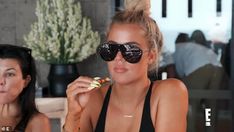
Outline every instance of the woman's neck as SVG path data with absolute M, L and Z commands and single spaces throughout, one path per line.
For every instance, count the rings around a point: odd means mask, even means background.
M 140 102 L 145 99 L 144 98 L 147 92 L 150 85 L 150 81 L 147 77 L 146 79 L 142 79 L 139 81 L 135 81 L 131 83 L 123 85 L 117 83 L 114 85 L 113 86 L 113 91 L 112 93 L 115 99 L 124 106 L 126 105 L 128 108 L 130 103 L 131 104 L 134 106 L 136 106 Z
M 11 131 L 14 130 L 15 126 L 17 125 L 21 118 L 20 109 L 19 105 L 17 100 L 14 101 L 10 103 L 4 104 L 0 104 L 0 129 L 2 130 L 6 129 Z
M 4 104 L 0 104 L 0 119 L 3 118 L 16 118 L 20 116 L 20 107 L 18 101 L 19 100 L 15 100 L 15 101 L 8 103 Z

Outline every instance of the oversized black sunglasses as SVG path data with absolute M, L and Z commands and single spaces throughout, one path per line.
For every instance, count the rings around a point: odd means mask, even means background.
M 118 52 L 119 51 L 120 51 L 123 57 L 127 62 L 132 63 L 138 63 L 140 60 L 142 56 L 143 52 L 137 45 L 139 45 L 135 42 L 130 42 L 122 44 L 119 44 L 115 42 L 111 41 L 103 43 L 99 46 L 98 51 L 99 54 L 104 61 L 113 61 L 116 56 Z

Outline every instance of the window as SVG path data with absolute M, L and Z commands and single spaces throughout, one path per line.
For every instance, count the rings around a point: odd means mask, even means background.
M 166 17 L 167 15 L 167 0 L 162 0 L 162 17 Z
M 192 0 L 188 0 L 188 17 L 192 17 Z

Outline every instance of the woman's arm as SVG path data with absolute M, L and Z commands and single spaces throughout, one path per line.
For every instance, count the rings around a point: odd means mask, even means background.
M 41 113 L 39 113 L 34 116 L 32 118 L 29 122 L 25 130 L 25 132 L 43 132 L 41 131 L 46 132 L 51 132 L 50 122 L 48 118 L 48 117 Z
M 67 92 L 66 90 L 67 95 L 68 107 L 68 112 L 66 116 L 65 125 L 64 123 L 63 130 L 65 132 L 78 132 L 80 128 L 80 123 L 81 115 L 82 113 L 82 117 L 86 116 L 85 120 L 87 119 L 88 121 L 88 118 L 83 112 L 86 106 L 89 101 L 90 96 L 91 92 L 92 89 L 89 89 L 90 85 L 93 81 L 93 79 L 92 78 L 80 76 L 80 77 L 68 85 Z
M 180 81 L 176 79 L 169 79 L 164 81 L 163 81 L 161 85 L 159 86 L 159 90 L 160 94 L 158 108 L 156 117 L 156 121 L 155 128 L 157 132 L 186 132 L 187 119 L 188 105 L 188 94 L 187 89 L 184 84 Z
M 80 122 L 81 112 L 78 112 L 80 113 L 72 114 L 68 113 L 66 116 L 66 120 L 64 125 L 63 126 L 63 132 L 79 132 L 80 126 Z

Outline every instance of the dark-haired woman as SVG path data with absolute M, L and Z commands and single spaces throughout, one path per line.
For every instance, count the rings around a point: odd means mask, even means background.
M 0 44 L 0 130 L 4 132 L 5 131 L 28 132 L 50 132 L 50 124 L 48 118 L 43 114 L 38 111 L 35 104 L 35 89 L 36 73 L 35 64 L 33 59 L 31 55 L 31 50 L 26 48 L 5 44 Z
M 107 64 L 112 81 L 111 85 L 98 88 L 92 88 L 96 82 L 93 78 L 81 76 L 69 85 L 67 90 L 68 106 L 68 113 L 66 117 L 66 121 L 64 127 L 64 131 L 71 132 L 77 132 L 79 128 L 81 132 L 149 132 L 186 132 L 186 123 L 188 103 L 188 96 L 186 87 L 181 81 L 174 79 L 169 79 L 162 81 L 151 82 L 147 76 L 148 72 L 156 65 L 157 66 L 159 62 L 155 62 L 159 57 L 162 45 L 162 35 L 156 23 L 147 14 L 142 11 L 123 11 L 118 13 L 113 17 L 112 22 L 107 33 L 107 39 L 98 49 L 98 53 Z

